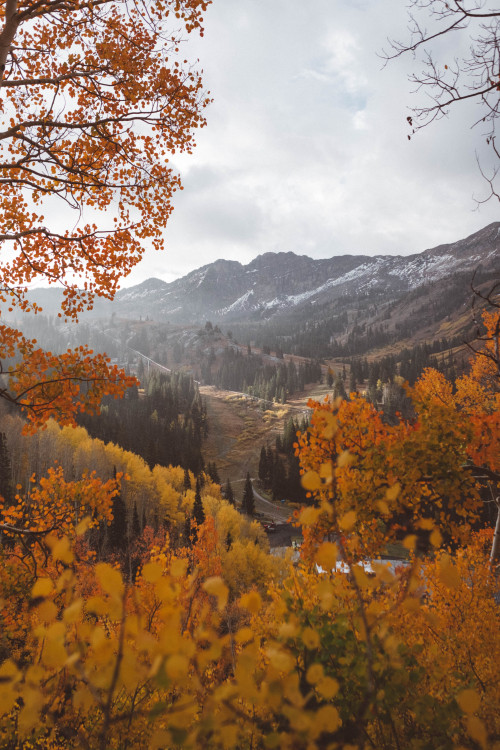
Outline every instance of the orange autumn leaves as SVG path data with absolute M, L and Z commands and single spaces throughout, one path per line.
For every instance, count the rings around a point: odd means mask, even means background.
M 0 672 L 0 695 L 4 712 L 0 720 L 1 741 L 36 743 L 40 748 L 72 745 L 90 748 L 119 747 L 245 748 L 344 749 L 376 747 L 445 750 L 495 748 L 499 714 L 495 669 L 500 621 L 494 597 L 498 583 L 486 556 L 491 534 L 469 532 L 466 545 L 441 551 L 439 535 L 434 537 L 435 557 L 415 559 L 405 570 L 393 571 L 384 562 L 372 562 L 372 571 L 356 564 L 366 551 L 388 539 L 379 521 L 400 508 L 410 509 L 415 526 L 437 533 L 433 513 L 445 486 L 458 512 L 461 497 L 448 473 L 452 458 L 467 456 L 454 406 L 440 398 L 447 384 L 429 372 L 419 384 L 424 402 L 415 401 L 417 420 L 394 427 L 386 425 L 362 398 L 316 408 L 309 440 L 301 439 L 301 456 L 319 505 L 302 512 L 302 521 L 311 523 L 304 562 L 273 569 L 256 584 L 235 590 L 231 581 L 232 556 L 225 538 L 219 538 L 217 518 L 209 513 L 192 549 L 173 549 L 167 539 L 144 551 L 136 582 L 112 564 L 75 554 L 68 538 L 48 540 L 50 555 L 41 560 L 35 578 L 11 573 L 22 569 L 5 548 L 0 574 L 3 601 L 4 657 Z M 59 506 L 56 474 L 39 491 L 40 504 Z M 85 487 L 67 484 L 68 522 L 75 523 L 74 500 Z M 448 457 L 426 455 L 447 435 Z M 405 440 L 413 458 L 404 471 L 402 453 Z M 444 534 L 447 515 L 445 505 L 438 510 Z M 91 492 L 81 500 L 93 512 Z M 341 551 L 345 565 L 334 573 Z M 327 536 L 337 529 L 342 533 L 334 540 Z M 358 473 L 366 467 L 365 487 Z M 410 504 L 411 490 L 419 493 Z
M 95 3 L 78 0 L 63 3 L 22 1 L 0 5 L 0 66 L 0 107 L 7 117 L 0 129 L 0 180 L 3 186 L 0 202 L 0 244 L 4 260 L 0 265 L 0 303 L 5 309 L 37 310 L 26 298 L 27 285 L 56 284 L 64 288 L 61 314 L 74 319 L 93 303 L 95 295 L 112 299 L 121 281 L 140 260 L 146 246 L 161 249 L 165 224 L 171 213 L 173 193 L 182 187 L 168 160 L 174 151 L 192 151 L 195 131 L 206 124 L 202 113 L 209 100 L 197 71 L 179 53 L 183 35 L 196 30 L 203 34 L 203 14 L 210 0 L 116 2 L 105 0 Z M 23 409 L 33 425 L 41 425 L 52 416 L 66 423 L 73 423 L 75 410 L 96 410 L 104 394 L 122 395 L 130 381 L 104 358 L 85 349 L 56 355 L 44 354 L 14 328 L 2 324 L 0 331 L 0 358 L 17 357 L 0 394 Z
M 472 429 L 440 404 L 426 405 L 411 424 L 401 421 L 396 425 L 385 424 L 380 413 L 362 397 L 353 394 L 351 400 L 334 404 L 316 404 L 310 429 L 299 437 L 298 448 L 304 471 L 303 484 L 318 501 L 318 509 L 307 509 L 300 518 L 303 524 L 319 523 L 323 534 L 330 529 L 335 533 L 348 532 L 356 524 L 359 556 L 379 554 L 395 532 L 390 520 L 408 524 L 412 528 L 424 518 L 449 525 L 450 515 L 458 509 L 461 521 L 451 523 L 454 533 L 467 533 L 467 519 L 474 519 L 480 502 L 478 491 L 470 472 L 463 466 L 466 459 L 465 446 Z
M 4 111 L 10 112 L 10 122 L 1 134 L 4 153 L 1 166 L 2 180 L 9 188 L 0 204 L 0 240 L 14 252 L 14 258 L 0 268 L 4 299 L 9 293 L 22 294 L 18 287 L 41 278 L 64 283 L 67 294 L 62 308 L 67 315 L 78 314 L 95 294 L 112 297 L 119 281 L 141 258 L 145 240 L 159 249 L 164 225 L 170 213 L 172 193 L 181 185 L 168 163 L 171 152 L 193 149 L 195 129 L 204 125 L 202 111 L 209 99 L 203 94 L 200 76 L 178 54 L 183 31 L 202 30 L 202 16 L 208 0 L 193 0 L 181 3 L 154 1 L 118 4 L 105 0 L 96 4 L 73 0 L 64 4 L 19 2 L 5 18 L 3 36 L 9 43 L 2 77 L 0 94 Z M 67 220 L 62 223 L 43 215 L 53 204 L 65 212 Z M 103 213 L 112 208 L 112 216 Z
M 356 523 L 360 555 L 379 553 L 393 533 L 393 526 L 399 531 L 403 516 L 408 531 L 442 525 L 457 539 L 466 539 L 478 515 L 482 500 L 477 475 L 488 470 L 494 486 L 500 471 L 500 392 L 490 360 L 486 360 L 488 377 L 484 378 L 484 362 L 477 356 L 471 373 L 458 378 L 455 389 L 438 371 L 427 369 L 413 389 L 409 389 L 415 412 L 414 418 L 392 425 L 385 423 L 381 414 L 368 401 L 356 394 L 351 394 L 351 400 L 311 404 L 315 409 L 309 430 L 298 437 L 297 449 L 303 469 L 303 485 L 317 501 L 318 508 L 305 510 L 300 519 L 308 526 L 319 524 L 320 533 L 349 531 Z
M 50 418 L 55 418 L 61 425 L 76 425 L 75 416 L 82 411 L 93 413 L 98 411 L 104 395 L 122 396 L 128 387 L 136 383 L 136 378 L 127 375 L 115 365 L 111 366 L 109 358 L 102 354 L 95 354 L 87 347 L 82 346 L 57 355 L 45 351 L 36 346 L 36 341 L 25 338 L 20 332 L 5 325 L 0 325 L 0 357 L 7 362 L 13 362 L 6 368 L 7 384 L 0 391 L 0 395 L 7 400 L 20 406 L 27 419 L 26 429 L 31 431 L 46 424 Z
M 112 747 L 127 743 L 129 747 L 236 748 L 304 748 L 436 748 L 493 748 L 498 719 L 493 657 L 498 644 L 487 637 L 499 624 L 483 555 L 478 547 L 475 553 L 465 553 L 457 565 L 459 584 L 443 583 L 439 563 L 421 570 L 432 596 L 422 604 L 417 590 L 406 600 L 414 606 L 393 607 L 399 586 L 397 577 L 381 570 L 374 578 L 359 579 L 369 630 L 364 632 L 358 599 L 346 576 L 322 576 L 299 567 L 262 596 L 253 591 L 240 597 L 239 621 L 233 619 L 228 633 L 227 588 L 219 576 L 203 579 L 203 571 L 165 550 L 144 566 L 134 586 L 126 583 L 116 569 L 104 562 L 87 571 L 86 593 L 70 568 L 53 577 L 41 576 L 33 589 L 31 650 L 37 667 L 20 669 L 10 658 L 1 665 L 2 737 L 38 743 L 38 747 L 79 746 L 91 748 Z M 470 630 L 479 617 L 482 626 L 476 634 Z M 15 708 L 17 698 L 23 699 L 23 709 Z
M 456 392 L 438 374 L 428 371 L 413 391 L 416 419 L 390 427 L 363 398 L 316 406 L 311 428 L 298 442 L 306 486 L 318 502 L 300 515 L 306 534 L 303 563 L 277 565 L 262 547 L 257 529 L 250 529 L 243 545 L 237 514 L 210 488 L 202 495 L 207 517 L 187 546 L 174 548 L 167 535 L 144 535 L 137 575 L 90 548 L 91 527 L 109 522 L 117 484 L 89 474 L 68 482 L 56 466 L 11 507 L 2 507 L 3 543 L 0 549 L 0 745 L 43 750 L 62 748 L 282 748 L 286 750 L 393 748 L 444 750 L 498 747 L 498 607 L 493 600 L 497 585 L 485 552 L 489 535 L 471 536 L 468 524 L 476 515 L 481 497 L 470 464 L 498 472 L 498 383 L 491 358 L 477 356 L 470 377 L 459 380 Z M 0 268 L 0 301 L 26 309 L 24 287 L 42 278 L 65 286 L 63 314 L 74 318 L 98 295 L 112 298 L 120 280 L 139 260 L 146 244 L 158 248 L 179 181 L 167 161 L 172 150 L 191 151 L 207 100 L 199 75 L 177 55 L 181 35 L 200 28 L 208 2 L 192 0 L 21 2 L 0 8 L 6 54 L 0 97 L 11 119 L 2 135 L 1 180 L 9 186 L 0 200 L 0 240 L 12 258 Z M 107 361 L 84 348 L 59 355 L 47 354 L 8 325 L 0 328 L 0 358 L 12 365 L 3 395 L 24 408 L 33 430 L 51 417 L 71 425 L 78 410 L 97 410 L 103 393 L 119 396 L 131 381 Z M 192 504 L 191 491 L 182 492 L 183 469 L 156 467 L 152 473 L 137 460 L 132 498 L 175 533 Z M 395 573 L 379 562 L 370 573 L 355 562 L 381 551 L 399 524 L 411 524 L 404 544 L 413 551 L 416 530 L 429 530 L 436 557 Z M 454 553 L 439 550 L 442 539 L 438 526 L 470 544 Z M 485 318 L 493 356 L 498 317 Z M 48 204 L 60 201 L 62 221 L 50 224 Z M 79 454 L 95 461 L 98 454 L 85 439 Z M 346 568 L 334 574 L 340 551 Z M 126 459 L 112 446 L 108 458 Z
M 13 504 L 6 507 L 0 499 L 0 516 L 3 530 L 6 538 L 15 538 L 23 533 L 27 535 L 35 535 L 42 540 L 50 533 L 59 539 L 64 536 L 75 537 L 75 533 L 80 535 L 103 520 L 109 523 L 112 517 L 112 501 L 119 491 L 121 475 L 105 482 L 96 477 L 95 472 L 89 474 L 85 473 L 79 481 L 65 481 L 62 467 L 56 466 L 48 470 L 47 476 L 40 478 L 38 485 L 32 476 L 33 487 L 27 497 L 16 496 Z

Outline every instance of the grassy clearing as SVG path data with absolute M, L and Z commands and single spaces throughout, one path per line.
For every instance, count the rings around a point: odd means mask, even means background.
M 206 400 L 210 427 L 210 431 L 203 450 L 206 461 L 215 461 L 223 484 L 229 478 L 232 483 L 237 482 L 246 476 L 247 471 L 253 476 L 257 476 L 261 445 L 274 442 L 277 434 L 282 431 L 288 408 L 281 406 L 263 411 L 259 403 L 250 398 L 209 387 L 201 387 L 200 391 Z

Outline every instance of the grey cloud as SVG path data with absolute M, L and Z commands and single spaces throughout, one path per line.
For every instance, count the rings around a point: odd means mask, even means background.
M 396 61 L 384 68 L 378 54 L 388 37 L 404 37 L 406 25 L 405 4 L 398 0 L 278 0 L 218 0 L 208 9 L 205 38 L 194 44 L 192 54 L 198 57 L 215 102 L 207 112 L 208 126 L 198 134 L 198 147 L 193 155 L 173 158 L 182 173 L 185 190 L 176 197 L 174 214 L 166 231 L 166 265 L 171 271 L 170 258 L 175 257 L 175 271 L 181 274 L 221 256 L 246 262 L 259 253 L 285 249 L 320 257 L 341 253 L 408 253 L 460 238 L 498 218 L 498 207 L 489 203 L 476 213 L 472 196 L 485 194 L 473 151 L 477 149 L 486 168 L 490 162 L 477 129 L 470 131 L 475 107 L 465 107 L 408 140 L 407 107 L 419 103 L 406 78 L 413 64 L 410 58 Z M 149 253 L 145 264 L 131 279 L 149 275 Z M 155 275 L 160 258 L 155 256 Z

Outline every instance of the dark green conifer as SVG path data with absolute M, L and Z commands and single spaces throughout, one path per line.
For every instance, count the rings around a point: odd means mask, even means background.
M 294 422 L 293 418 L 290 418 L 285 425 L 282 442 L 282 448 L 284 452 L 289 454 L 293 452 L 293 444 L 296 440 L 297 425 Z
M 126 546 L 127 532 L 127 518 L 126 507 L 120 493 L 113 498 L 112 509 L 113 519 L 108 528 L 108 542 L 111 549 L 114 550 L 122 549 Z M 116 479 L 116 467 L 113 472 Z
M 273 479 L 274 474 L 274 470 L 275 456 L 272 449 L 268 445 L 267 452 L 267 473 L 265 482 L 267 487 L 271 486 Z
M 233 491 L 229 480 L 228 478 L 226 485 L 224 493 L 226 499 L 230 504 L 234 506 L 235 504 L 234 492 Z
M 344 399 L 346 398 L 346 393 L 343 380 L 340 376 L 337 376 L 335 380 L 334 391 L 334 398 L 340 397 Z
M 255 512 L 255 501 L 252 484 L 249 473 L 247 472 L 244 488 L 242 503 L 242 512 L 249 516 L 253 516 Z
M 301 483 L 300 463 L 297 457 L 293 456 L 290 459 L 288 476 L 286 486 L 287 486 L 286 493 L 286 497 L 294 502 L 302 503 L 306 502 L 305 493 Z
M 193 515 L 198 525 L 201 525 L 205 520 L 205 514 L 201 497 L 201 492 L 200 481 L 198 477 L 196 486 L 195 497 L 193 508 Z
M 215 462 L 211 463 L 209 462 L 207 466 L 207 472 L 210 477 L 215 484 L 219 484 L 220 486 L 220 478 Z
M 282 500 L 286 494 L 287 484 L 286 473 L 283 461 L 282 459 L 278 457 L 275 464 L 272 486 L 272 490 L 273 500 Z

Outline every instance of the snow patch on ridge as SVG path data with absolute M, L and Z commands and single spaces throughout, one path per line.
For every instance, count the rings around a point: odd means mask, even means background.
M 229 306 L 217 311 L 218 313 L 222 315 L 239 310 L 245 309 L 245 304 L 253 293 L 253 289 L 250 289 L 244 294 Z
M 429 258 L 420 256 L 411 261 L 408 261 L 403 267 L 397 266 L 391 269 L 391 274 L 407 281 L 410 289 L 416 288 L 426 281 L 434 281 L 458 269 L 462 263 L 454 256 L 448 253 L 437 257 Z M 471 259 L 467 258 L 467 265 L 469 265 Z
M 278 306 L 292 306 L 300 304 L 313 296 L 317 295 L 331 288 L 357 279 L 361 277 L 368 271 L 372 272 L 378 270 L 380 262 L 376 261 L 375 263 L 367 264 L 363 264 L 339 277 L 329 279 L 320 286 L 297 295 L 291 295 L 278 297 L 268 302 L 263 306 L 267 309 Z
M 203 282 L 208 272 L 208 269 L 202 273 L 200 278 L 196 286 L 196 288 L 200 287 L 200 286 Z

